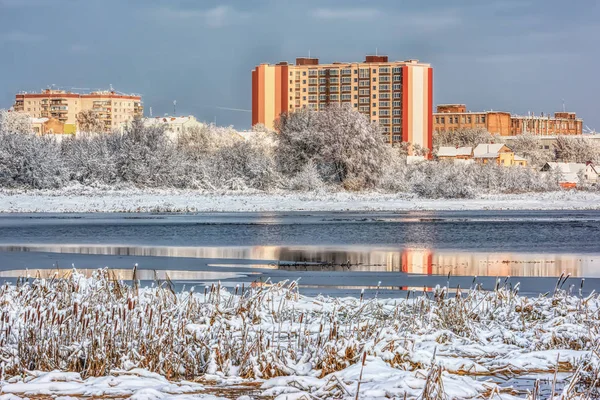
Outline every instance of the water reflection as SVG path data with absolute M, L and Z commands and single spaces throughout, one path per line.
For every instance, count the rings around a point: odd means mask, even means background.
M 195 280 L 204 281 L 227 279 L 236 279 L 244 277 L 249 274 L 241 274 L 230 272 L 197 271 L 163 270 L 148 270 L 138 269 L 136 273 L 138 279 L 143 281 L 162 280 L 170 279 L 174 281 L 181 281 L 179 280 L 191 281 Z M 0 278 L 54 278 L 52 277 L 61 278 L 68 277 L 73 273 L 73 269 L 34 269 L 30 270 L 14 270 L 0 271 Z M 118 280 L 132 280 L 132 269 L 110 269 L 110 273 Z M 96 269 L 77 269 L 77 273 L 81 274 L 86 277 L 91 277 L 93 273 L 99 271 Z
M 293 271 L 347 271 L 402 272 L 415 274 L 469 276 L 528 276 L 551 277 L 558 276 L 564 271 L 576 277 L 600 277 L 600 254 L 560 254 L 509 252 L 466 252 L 454 250 L 445 250 L 414 248 L 388 248 L 365 246 L 260 246 L 238 247 L 165 247 L 85 245 L 29 245 L 27 246 L 0 246 L 0 251 L 70 253 L 92 255 L 147 256 L 180 257 L 205 259 L 208 266 L 216 267 L 275 268 Z

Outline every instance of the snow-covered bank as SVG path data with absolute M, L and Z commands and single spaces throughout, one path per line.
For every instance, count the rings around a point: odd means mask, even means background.
M 261 395 L 282 399 L 505 399 L 539 399 L 540 388 L 531 374 L 544 374 L 554 381 L 544 397 L 568 400 L 598 397 L 596 382 L 600 372 L 599 354 L 600 300 L 596 293 L 586 297 L 561 289 L 568 278 L 560 281 L 554 292 L 534 299 L 518 295 L 518 286 L 499 279 L 495 291 L 484 291 L 475 283 L 461 294 L 449 294 L 445 288 L 438 288 L 427 296 L 410 296 L 401 299 L 302 297 L 295 282 L 237 287 L 230 291 L 219 285 L 175 294 L 168 282 L 157 281 L 153 288 L 130 287 L 114 279 L 108 270 L 100 270 L 88 279 L 76 272 L 58 279 L 43 279 L 0 287 L 0 395 L 9 398 L 41 395 L 62 396 L 130 396 L 135 399 L 212 398 L 208 385 L 222 389 L 254 384 Z M 529 396 L 526 390 L 512 388 L 502 383 L 510 378 L 530 378 Z
M 347 192 L 301 193 L 288 192 L 212 193 L 190 190 L 106 190 L 86 188 L 79 188 L 70 190 L 49 191 L 45 190 L 33 191 L 23 191 L 7 190 L 0 191 L 0 212 L 200 212 L 255 212 L 278 211 L 397 211 L 420 210 L 573 210 L 600 209 L 600 193 L 568 191 L 511 195 L 483 195 L 474 199 L 424 199 L 404 194 L 354 193 Z

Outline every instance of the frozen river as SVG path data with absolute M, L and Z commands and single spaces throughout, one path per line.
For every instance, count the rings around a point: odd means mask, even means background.
M 580 278 L 586 278 L 584 292 L 600 288 L 600 211 L 471 211 L 421 212 L 390 213 L 320 212 L 270 213 L 137 214 L 0 214 L 0 279 L 14 280 L 19 276 L 40 274 L 47 275 L 50 270 L 69 270 L 72 265 L 88 273 L 97 268 L 110 267 L 124 279 L 130 279 L 132 266 L 137 263 L 141 271 L 140 278 L 146 281 L 168 275 L 178 287 L 210 284 L 219 280 L 225 285 L 248 284 L 270 278 L 274 281 L 299 278 L 303 294 L 355 295 L 365 288 L 367 295 L 393 296 L 411 290 L 421 291 L 439 285 L 470 287 L 474 276 L 486 287 L 492 288 L 497 278 L 511 277 L 511 283 L 521 282 L 521 292 L 533 294 L 553 290 L 557 277 L 564 271 L 573 277 L 567 284 L 580 285 Z

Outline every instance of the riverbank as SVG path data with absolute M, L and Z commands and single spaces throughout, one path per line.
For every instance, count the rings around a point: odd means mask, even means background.
M 72 189 L 27 191 L 7 190 L 0 191 L 0 213 L 34 212 L 246 212 L 293 211 L 399 211 L 422 210 L 593 210 L 600 209 L 600 193 L 569 191 L 507 195 L 483 195 L 473 199 L 424 199 L 405 194 L 359 193 L 343 192 L 290 192 L 233 192 L 211 193 L 201 191 L 168 189 L 144 189 L 110 190 L 95 188 L 77 188 Z

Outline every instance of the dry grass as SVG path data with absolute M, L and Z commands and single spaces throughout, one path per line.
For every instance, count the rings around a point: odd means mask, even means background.
M 218 284 L 199 292 L 176 293 L 170 280 L 157 280 L 154 289 L 139 289 L 135 279 L 132 286 L 124 285 L 107 270 L 100 270 L 87 280 L 75 272 L 67 276 L 19 281 L 17 285 L 5 285 L 0 288 L 0 380 L 32 370 L 48 371 L 57 370 L 78 372 L 84 377 L 108 375 L 111 370 L 136 367 L 159 373 L 170 379 L 210 380 L 216 377 L 237 376 L 249 380 L 263 380 L 275 377 L 296 375 L 297 367 L 310 363 L 315 375 L 323 377 L 361 362 L 362 354 L 380 357 L 394 368 L 420 372 L 426 381 L 422 399 L 444 399 L 442 375 L 445 368 L 436 360 L 441 357 L 470 360 L 486 367 L 488 371 L 454 370 L 453 374 L 514 376 L 535 372 L 570 372 L 574 374 L 564 399 L 594 394 L 598 373 L 598 330 L 600 326 L 599 302 L 595 293 L 587 297 L 571 295 L 558 286 L 554 293 L 536 298 L 520 297 L 507 281 L 499 281 L 494 291 L 483 291 L 475 282 L 471 289 L 449 295 L 446 289 L 438 289 L 428 296 L 413 297 L 402 300 L 302 298 L 294 281 L 236 289 L 231 293 Z M 451 346 L 492 344 L 491 334 L 495 344 L 515 346 L 526 352 L 558 349 L 589 351 L 589 357 L 582 360 L 559 360 L 550 368 L 522 368 L 497 364 L 498 354 L 450 354 Z M 421 338 L 430 334 L 436 346 L 431 361 L 416 360 L 413 351 Z M 347 391 L 342 382 L 330 381 L 330 394 Z M 554 329 L 568 323 L 582 328 L 575 331 Z M 540 398 L 534 386 L 530 399 Z

